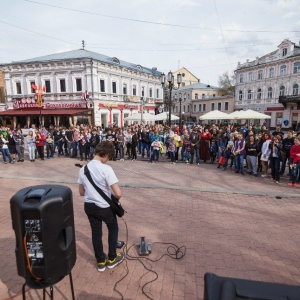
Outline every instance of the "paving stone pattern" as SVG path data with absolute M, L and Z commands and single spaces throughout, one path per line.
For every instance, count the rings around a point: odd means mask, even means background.
M 146 266 L 158 273 L 158 279 L 145 287 L 145 291 L 154 299 L 203 299 L 204 284 L 203 277 L 207 271 L 220 275 L 255 280 L 300 285 L 300 224 L 300 204 L 299 189 L 289 188 L 285 177 L 279 186 L 269 180 L 246 175 L 237 175 L 230 171 L 223 172 L 214 165 L 187 165 L 183 163 L 173 165 L 165 160 L 157 164 L 140 161 L 109 162 L 119 178 L 123 193 L 122 202 L 128 212 L 125 217 L 128 228 L 128 246 L 138 243 L 141 236 L 145 236 L 148 242 L 153 243 L 150 258 L 155 260 L 167 252 L 167 246 L 156 242 L 167 242 L 186 247 L 185 257 L 178 260 L 165 256 L 157 262 L 145 261 Z M 21 292 L 24 279 L 18 276 L 14 251 L 15 245 L 15 237 L 12 228 L 9 200 L 18 190 L 27 186 L 43 184 L 60 184 L 69 186 L 73 192 L 77 255 L 77 260 L 72 272 L 76 299 L 121 299 L 120 295 L 113 290 L 116 282 L 126 274 L 126 263 L 130 273 L 116 286 L 126 299 L 148 299 L 142 293 L 142 286 L 156 277 L 154 273 L 146 271 L 138 260 L 128 260 L 112 270 L 107 270 L 98 274 L 92 248 L 90 227 L 83 210 L 83 198 L 79 196 L 76 182 L 79 169 L 74 166 L 77 160 L 66 158 L 56 158 L 50 160 L 2 165 L 0 175 L 0 224 L 1 228 L 0 259 L 0 299 L 22 299 Z M 54 286 L 54 299 L 71 299 L 69 280 L 68 276 Z M 42 299 L 42 290 L 27 290 L 27 299 Z M 125 224 L 120 219 L 119 224 L 120 229 L 119 240 L 127 240 Z M 129 252 L 131 256 L 137 255 L 137 247 L 133 246 Z M 105 227 L 103 241 L 107 250 L 107 231 Z

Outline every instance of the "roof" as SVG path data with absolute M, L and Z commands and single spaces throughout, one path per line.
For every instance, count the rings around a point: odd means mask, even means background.
M 211 86 L 211 85 L 199 82 L 197 82 L 197 83 L 185 86 L 180 88 L 179 91 L 187 90 L 192 89 L 201 89 L 205 90 L 210 89 L 219 89 L 219 87 Z
M 84 49 L 74 50 L 65 52 L 52 54 L 48 55 L 19 61 L 15 61 L 7 64 L 2 64 L 5 65 L 19 64 L 34 63 L 42 63 L 58 61 L 72 60 L 77 59 L 91 59 L 113 65 L 120 66 L 135 70 L 141 72 L 151 74 L 155 76 L 159 76 L 162 74 L 155 68 L 150 68 L 144 67 L 138 64 L 135 64 L 121 60 L 115 57 L 111 57 Z

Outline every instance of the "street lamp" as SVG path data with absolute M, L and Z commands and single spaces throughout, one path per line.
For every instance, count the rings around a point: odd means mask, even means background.
M 167 80 L 166 79 L 166 77 L 164 73 L 161 74 L 161 82 L 163 89 L 165 86 L 167 81 L 168 84 L 169 94 L 168 104 L 169 106 L 169 113 L 168 117 L 169 127 L 171 127 L 171 115 L 172 97 L 172 91 L 173 89 L 176 90 L 180 88 L 180 84 L 182 83 L 182 77 L 181 73 L 178 73 L 177 76 L 177 82 L 178 86 L 176 89 L 174 86 L 174 76 L 170 70 L 167 75 Z
M 181 111 L 182 107 L 182 102 L 185 102 L 186 100 L 186 94 L 184 94 L 184 98 L 182 100 L 182 93 L 179 93 L 179 98 L 175 97 L 175 101 L 178 102 L 178 100 L 180 105 L 179 108 L 179 128 L 180 128 L 182 124 L 181 125 L 182 121 L 182 118 L 181 113 L 182 115 Z

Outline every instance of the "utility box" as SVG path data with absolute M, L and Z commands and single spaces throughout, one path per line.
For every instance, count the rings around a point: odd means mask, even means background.
M 29 287 L 37 289 L 52 286 L 61 280 L 70 273 L 76 262 L 76 250 L 74 220 L 72 191 L 69 187 L 58 185 L 39 185 L 25 188 L 17 192 L 10 200 L 12 223 L 16 238 L 16 248 L 15 250 L 18 274 L 25 278 L 26 283 Z

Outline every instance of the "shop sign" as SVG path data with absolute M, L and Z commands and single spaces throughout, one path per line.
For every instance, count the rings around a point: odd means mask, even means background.
M 102 107 L 111 108 L 118 108 L 118 105 L 113 103 L 114 104 L 108 104 L 104 103 L 106 104 L 102 104 Z
M 137 109 L 140 107 L 137 105 L 133 105 L 125 104 L 124 107 L 126 109 Z
M 53 109 L 70 108 L 86 108 L 87 106 L 87 104 L 85 103 L 45 103 L 44 106 L 45 109 Z
M 279 111 L 284 110 L 284 107 L 267 107 L 267 111 Z
M 14 98 L 13 101 L 13 107 L 14 109 L 27 108 L 33 108 L 38 107 L 38 105 L 35 99 L 36 98 L 26 98 L 18 99 Z

